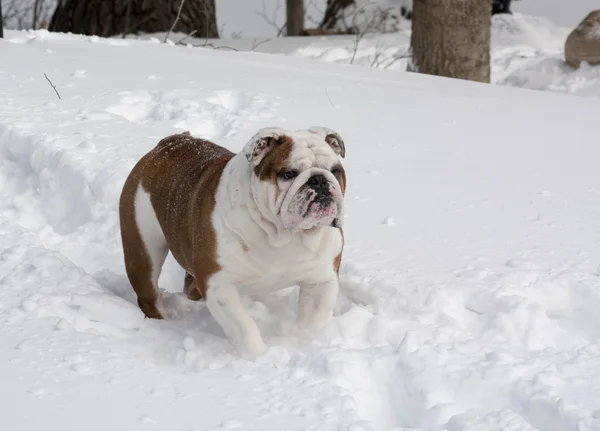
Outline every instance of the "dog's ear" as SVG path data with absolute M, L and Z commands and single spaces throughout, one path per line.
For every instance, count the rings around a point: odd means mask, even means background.
M 326 127 L 316 126 L 308 129 L 310 132 L 315 133 L 323 137 L 324 140 L 328 143 L 335 153 L 345 159 L 345 147 L 344 142 L 340 135 L 336 132 Z
M 244 154 L 248 161 L 253 163 L 254 166 L 258 165 L 267 154 L 280 142 L 280 138 L 286 135 L 285 130 L 277 127 L 268 127 L 260 129 L 248 142 L 243 149 Z

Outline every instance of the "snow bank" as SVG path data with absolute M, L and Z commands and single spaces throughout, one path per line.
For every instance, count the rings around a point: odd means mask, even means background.
M 564 63 L 564 43 L 571 29 L 556 26 L 545 18 L 516 14 L 510 15 L 493 15 L 492 20 L 492 41 L 491 56 L 492 82 L 496 84 L 539 90 L 586 95 L 598 95 L 591 89 L 600 78 L 600 67 L 586 67 L 576 71 Z M 289 55 L 326 61 L 352 64 L 361 66 L 405 71 L 410 43 L 410 23 L 405 22 L 398 32 L 381 35 L 368 35 L 358 41 L 353 37 L 321 39 L 292 50 Z M 585 87 L 590 87 L 590 93 L 585 91 Z

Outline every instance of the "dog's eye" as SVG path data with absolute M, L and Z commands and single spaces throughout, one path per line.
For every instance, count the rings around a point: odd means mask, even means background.
M 298 176 L 298 171 L 294 170 L 289 170 L 287 171 L 282 171 L 280 174 L 281 177 L 286 180 L 290 180 Z
M 342 170 L 338 167 L 333 167 L 335 168 L 332 168 L 331 172 L 336 178 L 340 175 L 341 171 Z

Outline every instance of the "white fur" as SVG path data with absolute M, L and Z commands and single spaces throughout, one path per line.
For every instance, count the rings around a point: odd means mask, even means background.
M 162 316 L 166 318 L 167 316 L 162 305 L 162 299 L 158 289 L 158 282 L 162 266 L 168 253 L 168 246 L 155 212 L 152 206 L 149 193 L 144 190 L 141 183 L 141 181 L 137 188 L 134 200 L 134 211 L 135 221 L 143 243 L 151 261 L 152 268 L 151 279 L 153 287 L 157 295 L 157 307 Z
M 256 357 L 265 351 L 266 347 L 256 324 L 248 314 L 240 301 L 239 294 L 263 294 L 295 285 L 300 285 L 299 322 L 312 329 L 325 324 L 332 314 L 339 290 L 337 275 L 334 269 L 334 260 L 343 247 L 340 230 L 328 226 L 309 229 L 290 229 L 285 227 L 280 212 L 285 199 L 274 200 L 275 185 L 258 180 L 253 172 L 252 154 L 257 138 L 253 137 L 244 150 L 235 156 L 224 169 L 216 195 L 216 203 L 212 217 L 217 237 L 218 262 L 222 269 L 208 280 L 207 306 L 242 355 L 249 358 Z M 342 203 L 340 188 L 335 178 L 328 170 L 338 160 L 337 156 L 319 134 L 306 131 L 292 132 L 279 129 L 275 131 L 290 136 L 294 142 L 290 163 L 303 171 L 326 170 L 331 181 L 335 182 L 340 207 Z

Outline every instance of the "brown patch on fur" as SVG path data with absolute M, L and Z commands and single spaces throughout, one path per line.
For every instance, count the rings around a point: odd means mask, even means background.
M 346 174 L 343 165 L 339 164 L 339 165 L 335 166 L 340 169 L 340 173 L 337 179 L 340 186 L 341 192 L 342 190 L 342 195 L 345 196 L 346 186 Z
M 186 272 L 184 283 L 184 287 L 183 291 L 189 299 L 195 301 L 201 300 L 206 300 L 205 292 L 201 291 L 197 286 L 194 278 L 191 274 Z
M 268 181 L 276 184 L 277 180 L 277 176 L 280 171 L 285 168 L 293 148 L 293 141 L 288 135 L 284 135 L 277 138 L 267 138 L 273 140 L 273 147 L 254 168 L 254 171 L 261 181 Z
M 213 211 L 215 204 L 215 195 L 221 174 L 226 164 L 235 155 L 230 151 L 207 140 L 197 139 L 186 132 L 164 138 L 134 166 L 124 185 L 120 201 L 120 217 L 122 241 L 128 277 L 138 297 L 138 304 L 147 317 L 162 318 L 156 304 L 160 295 L 151 282 L 152 263 L 137 227 L 134 210 L 135 195 L 140 181 L 144 190 L 150 194 L 151 203 L 166 240 L 167 246 L 179 264 L 187 271 L 184 287 L 185 294 L 191 299 L 206 298 L 207 282 L 210 276 L 219 270 L 216 253 L 216 235 L 209 216 Z
M 342 228 L 340 226 L 339 230 L 342 237 L 342 246 L 340 252 L 334 260 L 334 267 L 339 279 L 339 271 L 341 264 L 342 257 L 344 246 L 344 233 Z M 346 186 L 346 174 L 343 165 L 339 164 L 337 167 L 340 169 L 340 173 L 337 179 L 343 196 L 345 196 Z
M 339 254 L 335 257 L 334 262 L 334 268 L 339 280 L 339 271 L 341 264 L 342 257 L 344 245 L 344 236 L 343 229 L 339 228 L 342 239 L 342 246 Z

